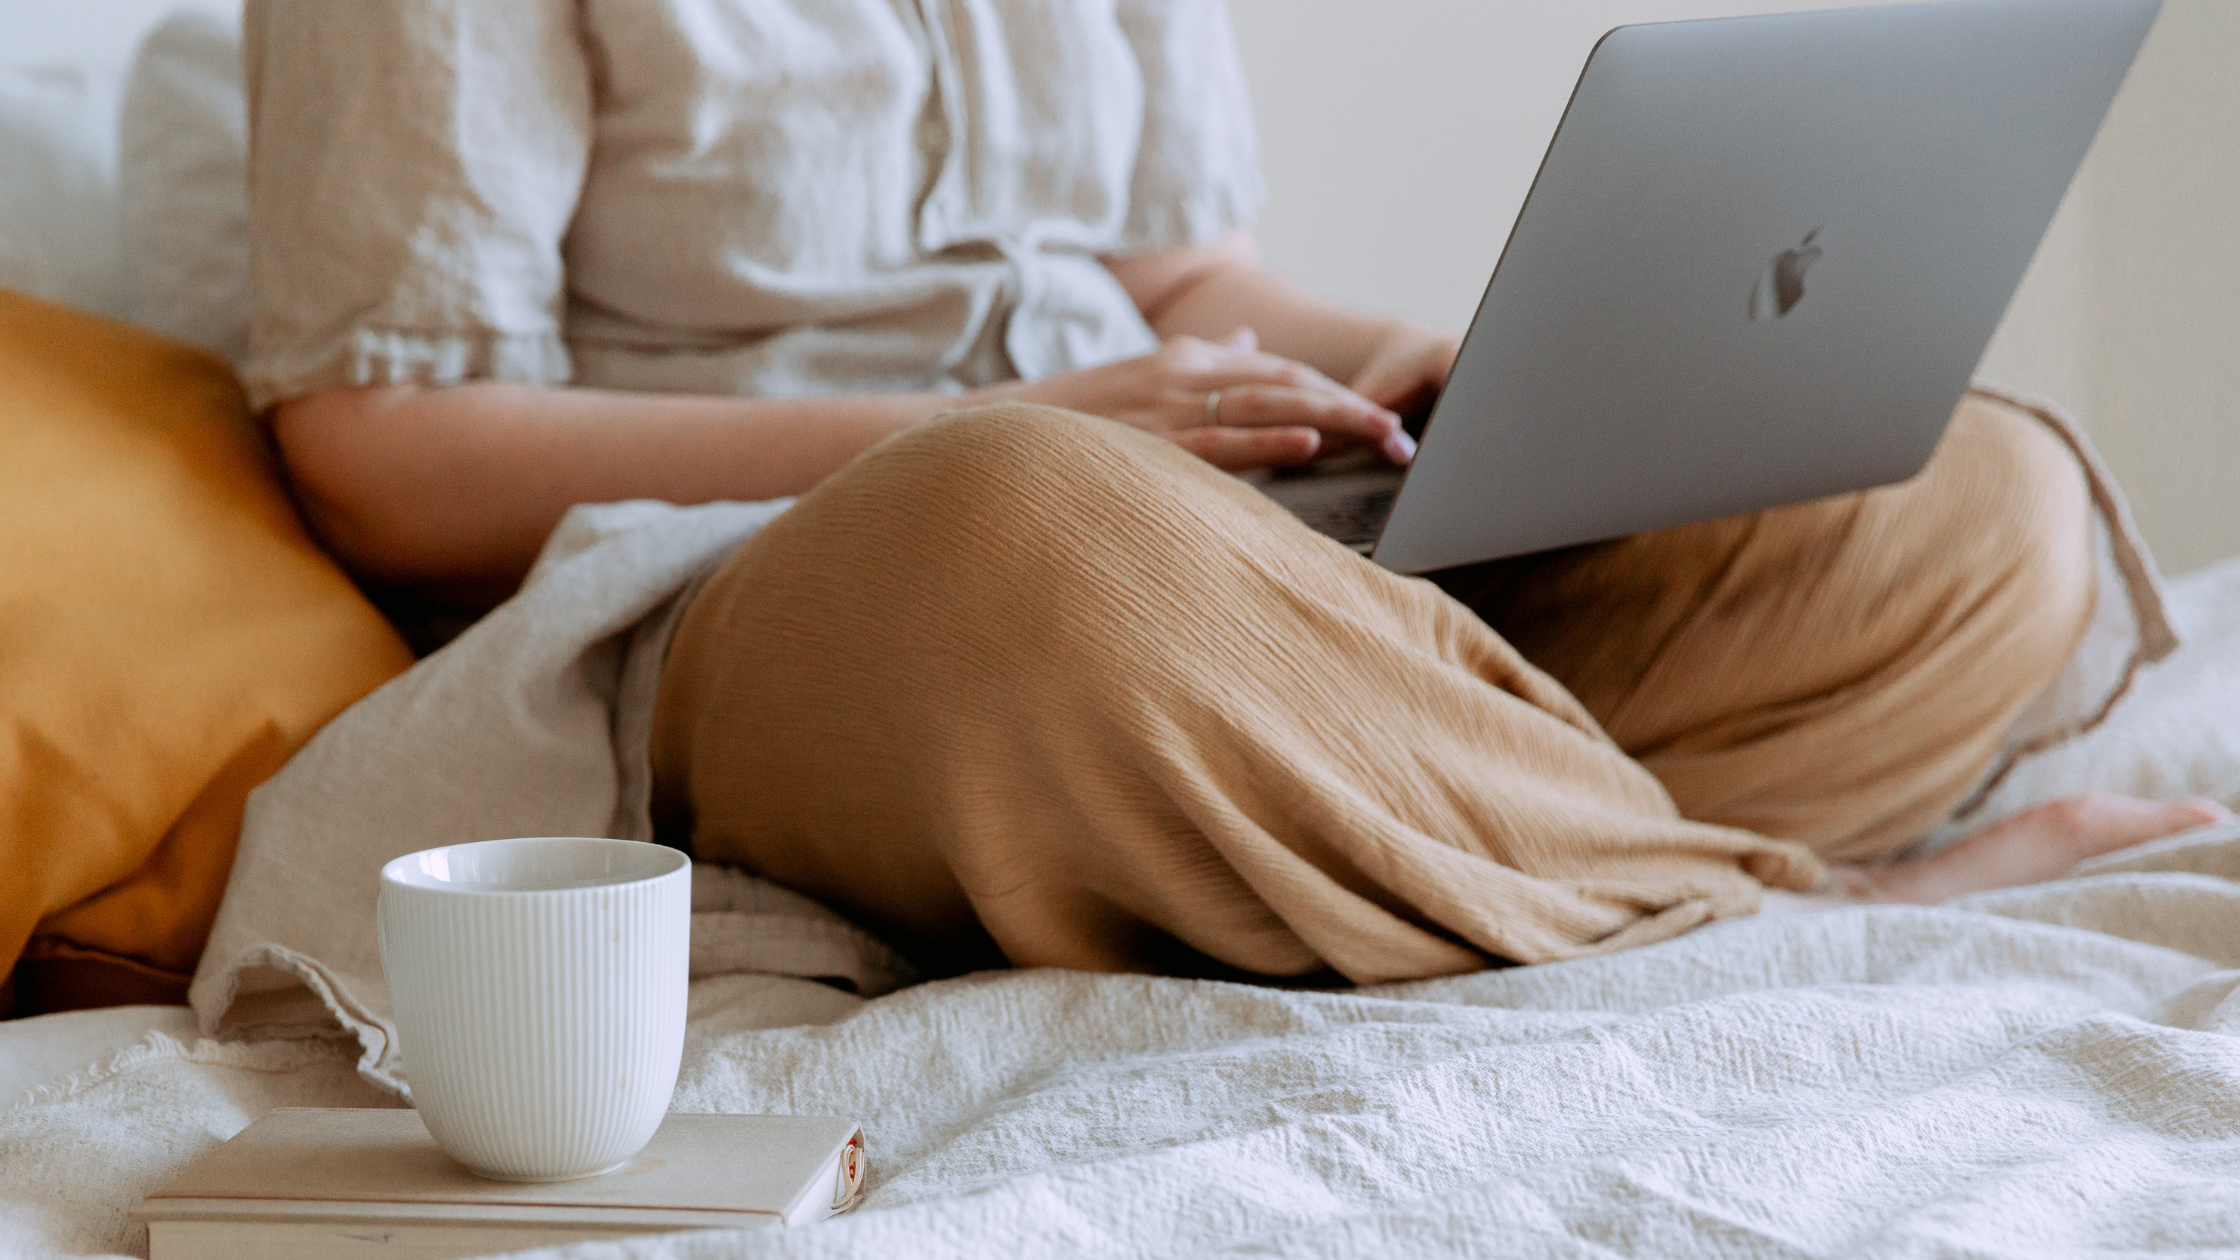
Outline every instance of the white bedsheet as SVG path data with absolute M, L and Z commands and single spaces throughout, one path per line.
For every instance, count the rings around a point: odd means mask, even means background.
M 907 989 L 869 1003 L 808 981 L 738 975 L 699 980 L 677 1109 L 845 1114 L 863 1121 L 872 1155 L 869 1194 L 853 1216 L 796 1231 L 683 1236 L 577 1249 L 574 1254 L 958 1256 L 1280 1254 L 1759 1256 L 2240 1254 L 2240 828 L 2143 851 L 2087 877 L 1935 909 L 1863 909 L 1738 921 L 1618 957 L 1343 994 L 1047 971 L 985 975 Z M 135 1199 L 270 1105 L 387 1103 L 352 1070 L 357 1047 L 333 1041 L 189 1046 L 158 1034 L 98 1073 L 0 1116 L 0 1230 L 16 1250 L 132 1251 L 143 1245 L 122 1219 Z
M 193 1036 L 197 1024 L 190 1007 L 138 1005 L 59 1013 L 0 1023 L 0 1108 L 16 1102 L 35 1089 L 59 1083 L 118 1048 L 132 1043 L 154 1030 L 177 1036 Z

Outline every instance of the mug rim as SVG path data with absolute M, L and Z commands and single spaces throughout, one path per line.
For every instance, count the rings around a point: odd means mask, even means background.
M 547 896 L 598 891 L 649 883 L 690 871 L 691 857 L 676 848 L 654 842 L 602 837 L 538 836 L 512 837 L 434 846 L 390 859 L 381 865 L 381 887 L 409 893 L 456 897 L 510 897 Z M 664 868 L 570 882 L 549 887 L 511 888 L 460 885 L 412 879 L 404 870 L 406 864 L 429 855 L 500 846 L 545 844 L 551 842 L 605 846 L 627 845 L 647 851 Z

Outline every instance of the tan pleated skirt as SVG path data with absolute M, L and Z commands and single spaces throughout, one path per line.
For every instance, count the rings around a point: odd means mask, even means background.
M 1655 941 L 1756 908 L 1762 887 L 1814 888 L 1828 859 L 1865 860 L 1910 842 L 1938 824 L 1984 772 L 2014 714 L 2060 670 L 2094 603 L 2090 505 L 2083 472 L 2062 442 L 2026 412 L 1971 396 L 1926 472 L 1900 486 L 1416 580 L 1394 576 L 1306 529 L 1251 488 L 1158 439 L 1080 414 L 1023 406 L 959 413 L 910 430 L 858 459 L 741 547 L 699 590 L 680 624 L 663 677 L 653 738 L 660 817 L 701 858 L 745 867 L 820 899 L 889 937 L 936 973 L 996 963 L 1373 982 L 1577 957 Z

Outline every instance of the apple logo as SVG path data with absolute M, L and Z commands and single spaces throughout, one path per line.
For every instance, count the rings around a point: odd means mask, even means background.
M 1759 277 L 1750 299 L 1749 316 L 1753 321 L 1768 321 L 1784 317 L 1805 297 L 1805 279 L 1810 268 L 1822 257 L 1824 250 L 1816 242 L 1824 227 L 1817 227 L 1806 235 L 1799 247 L 1782 251 Z

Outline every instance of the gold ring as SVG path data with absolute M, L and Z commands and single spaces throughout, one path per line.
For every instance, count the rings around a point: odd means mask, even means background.
M 1219 409 L 1222 393 L 1221 389 L 1216 389 L 1209 392 L 1206 397 L 1205 418 L 1205 424 L 1210 427 L 1219 427 Z

